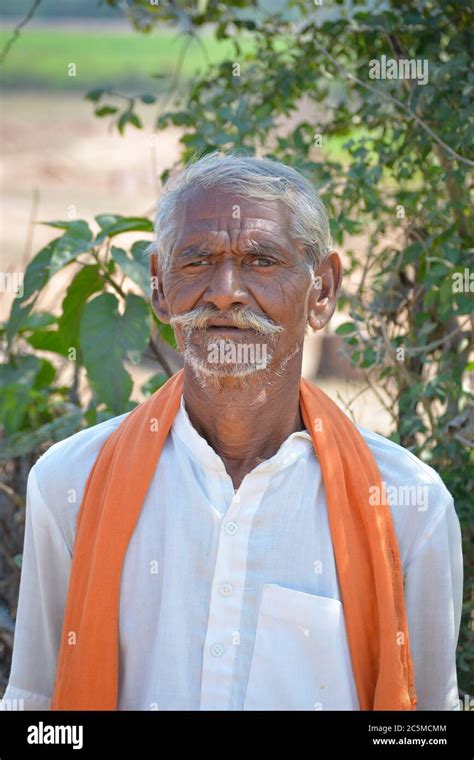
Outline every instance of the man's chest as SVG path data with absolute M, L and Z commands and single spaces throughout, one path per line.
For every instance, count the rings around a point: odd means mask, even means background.
M 145 679 L 144 700 L 164 709 L 358 709 L 325 502 L 317 464 L 295 464 L 283 473 L 263 472 L 260 477 L 246 478 L 236 493 L 226 480 L 217 476 L 209 478 L 163 478 L 152 484 L 127 552 L 121 583 L 120 638 L 125 693 L 137 675 Z M 148 668 L 142 664 L 147 654 Z

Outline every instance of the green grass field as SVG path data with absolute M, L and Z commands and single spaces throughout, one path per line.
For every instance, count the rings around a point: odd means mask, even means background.
M 111 86 L 115 88 L 127 85 L 152 88 L 154 92 L 165 88 L 176 66 L 185 38 L 172 29 L 148 34 L 139 34 L 135 32 L 100 31 L 92 29 L 90 33 L 82 30 L 60 29 L 36 29 L 26 28 L 10 49 L 5 62 L 0 68 L 0 81 L 6 89 L 83 90 L 94 87 Z M 188 47 L 182 69 L 182 75 L 185 80 L 197 69 L 208 66 L 201 46 L 194 40 Z M 230 41 L 217 42 L 208 31 L 201 38 L 211 62 L 219 62 L 234 49 Z M 9 37 L 8 32 L 0 31 L 0 49 Z M 68 75 L 69 64 L 75 64 L 76 76 Z M 165 75 L 166 79 L 162 80 L 153 78 L 156 74 Z

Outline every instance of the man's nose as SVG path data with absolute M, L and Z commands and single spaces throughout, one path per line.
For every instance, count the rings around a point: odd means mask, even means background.
M 234 305 L 240 304 L 247 305 L 249 302 L 249 298 L 240 269 L 239 262 L 232 258 L 223 257 L 213 268 L 212 277 L 204 294 L 203 299 L 207 304 L 212 304 L 222 311 L 229 309 Z

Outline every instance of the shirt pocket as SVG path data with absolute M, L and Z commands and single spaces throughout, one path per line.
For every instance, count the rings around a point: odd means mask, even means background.
M 360 710 L 346 634 L 342 603 L 336 599 L 305 593 L 271 583 L 263 584 L 258 614 L 255 640 L 243 710 Z

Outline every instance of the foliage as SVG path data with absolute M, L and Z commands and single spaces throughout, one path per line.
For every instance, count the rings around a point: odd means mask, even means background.
M 188 45 L 205 23 L 213 22 L 215 38 L 231 42 L 233 50 L 227 60 L 209 66 L 186 90 L 176 88 L 157 115 L 157 132 L 173 125 L 183 128 L 181 163 L 214 150 L 236 149 L 269 156 L 296 167 L 316 184 L 330 212 L 334 241 L 349 257 L 348 273 L 358 280 L 357 288 L 344 290 L 340 305 L 348 311 L 348 322 L 339 330 L 346 338 L 353 364 L 364 370 L 368 381 L 393 417 L 393 437 L 440 472 L 454 499 L 463 529 L 466 572 L 464 615 L 458 653 L 459 683 L 464 691 L 474 693 L 469 673 L 474 657 L 473 634 L 468 621 L 473 609 L 470 583 L 473 561 L 472 507 L 469 498 L 473 483 L 472 445 L 474 425 L 472 390 L 472 226 L 468 213 L 473 161 L 471 157 L 474 73 L 467 49 L 473 13 L 463 3 L 398 0 L 380 4 L 335 2 L 330 8 L 302 0 L 265 12 L 264 4 L 205 0 L 192 5 L 181 1 L 155 6 L 143 0 L 129 3 L 128 16 L 138 31 L 149 32 L 159 23 L 178 23 Z M 84 222 L 78 222 L 36 256 L 26 275 L 25 289 L 42 288 L 51 271 L 69 265 L 85 253 L 93 258 L 84 274 L 82 316 L 71 325 L 67 307 L 61 322 L 48 315 L 35 315 L 27 296 L 16 302 L 6 329 L 13 370 L 23 374 L 36 397 L 18 389 L 18 377 L 11 374 L 3 413 L 7 433 L 51 422 L 44 390 L 53 386 L 53 368 L 41 358 L 34 365 L 24 348 L 17 354 L 18 338 L 38 350 L 46 346 L 62 355 L 73 344 L 95 392 L 86 413 L 88 423 L 94 422 L 94 410 L 101 401 L 107 414 L 128 410 L 130 385 L 121 362 L 135 348 L 141 353 L 148 338 L 145 300 L 140 296 L 133 307 L 109 280 L 138 261 L 133 252 L 109 253 L 100 260 L 93 254 L 94 239 Z M 429 80 L 423 85 L 412 79 L 370 79 L 369 61 L 382 58 L 429 61 Z M 114 108 L 110 115 L 119 130 L 141 125 L 137 109 L 147 103 L 127 100 L 124 107 L 103 90 L 88 95 L 96 108 Z M 116 364 L 118 389 L 111 390 L 100 350 L 92 346 L 94 325 L 100 323 L 104 340 L 115 339 L 121 318 L 130 327 L 107 360 Z M 325 146 L 342 137 L 347 156 L 341 160 L 328 155 Z M 240 32 L 251 34 L 253 47 L 242 51 Z M 299 110 L 302 100 L 311 104 L 311 116 Z M 53 393 L 66 398 L 69 390 L 59 387 Z M 127 301 L 124 316 L 119 315 L 118 304 Z M 294 118 L 291 128 L 283 126 L 288 115 Z M 119 0 L 107 0 L 111 7 L 119 7 Z M 164 182 L 172 167 L 161 175 Z
M 148 219 L 102 214 L 95 218 L 99 228 L 95 235 L 85 220 L 57 221 L 48 224 L 64 232 L 38 252 L 27 267 L 23 282 L 23 293 L 14 299 L 9 319 L 0 332 L 7 362 L 0 365 L 0 382 L 2 386 L 0 417 L 6 439 L 0 443 L 0 459 L 4 460 L 24 452 L 27 440 L 32 444 L 44 436 L 55 438 L 64 434 L 64 414 L 68 416 L 73 428 L 92 424 L 129 410 L 137 403 L 130 400 L 132 381 L 125 362 L 135 364 L 140 361 L 147 347 L 167 366 L 151 333 L 153 320 L 158 327 L 160 335 L 174 347 L 171 332 L 155 318 L 148 299 L 150 283 L 144 249 L 150 241 L 137 239 L 128 251 L 114 245 L 115 238 L 126 232 L 152 232 L 152 223 Z M 59 316 L 34 309 L 36 302 L 51 279 L 69 268 L 74 273 L 64 295 Z M 80 398 L 79 385 L 82 374 L 91 392 L 86 406 Z

